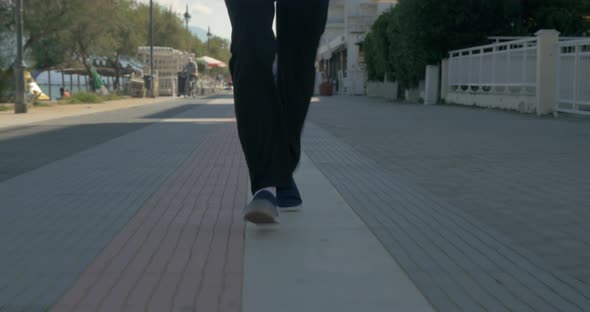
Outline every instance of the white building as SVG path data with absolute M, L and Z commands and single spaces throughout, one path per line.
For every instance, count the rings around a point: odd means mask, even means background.
M 318 52 L 318 72 L 316 80 L 317 85 L 323 81 L 329 80 L 336 83 L 335 88 L 336 92 L 341 94 L 358 95 L 365 94 L 366 74 L 361 44 L 370 28 L 379 15 L 388 9 L 397 4 L 398 0 L 330 0 L 328 19 L 325 32 L 321 40 Z
M 170 47 L 154 47 L 154 71 L 158 78 L 159 95 L 165 95 L 172 96 L 176 94 L 177 73 L 182 71 L 184 67 L 188 62 L 189 58 L 197 59 L 193 53 L 177 50 Z M 150 47 L 138 47 L 138 58 L 144 63 L 144 75 L 150 75 Z

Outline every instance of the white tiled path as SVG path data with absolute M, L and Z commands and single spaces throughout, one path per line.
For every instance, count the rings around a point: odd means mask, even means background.
M 304 211 L 296 213 L 282 213 L 280 226 L 264 227 L 248 226 L 246 232 L 246 244 L 244 290 L 244 312 L 267 312 L 361 311 L 379 312 L 404 311 L 418 312 L 434 310 L 395 261 L 309 158 L 304 155 L 296 179 L 304 199 Z

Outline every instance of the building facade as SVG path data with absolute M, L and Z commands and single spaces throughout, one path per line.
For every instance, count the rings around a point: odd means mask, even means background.
M 196 59 L 195 55 L 192 53 L 177 50 L 170 47 L 154 47 L 154 70 L 158 80 L 157 82 L 158 86 L 159 95 L 163 95 L 172 96 L 176 94 L 178 72 L 182 72 L 184 67 L 188 63 L 189 58 Z M 143 47 L 139 47 L 137 52 L 138 59 L 142 61 L 144 65 L 144 75 L 151 75 L 150 70 L 150 47 L 145 46 Z
M 328 13 L 328 19 L 325 32 L 321 40 L 318 51 L 316 85 L 326 81 L 334 82 L 335 90 L 338 94 L 358 95 L 364 95 L 367 80 L 362 49 L 362 43 L 371 26 L 380 14 L 397 4 L 397 0 L 331 0 Z

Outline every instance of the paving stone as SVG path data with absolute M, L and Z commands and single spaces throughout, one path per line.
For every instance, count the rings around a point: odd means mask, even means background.
M 224 311 L 238 311 L 241 307 L 241 292 L 225 286 L 227 279 L 240 286 L 243 272 L 225 268 L 235 268 L 243 264 L 243 225 L 235 223 L 234 215 L 238 215 L 246 202 L 247 186 L 247 170 L 241 153 L 235 125 L 231 123 L 216 127 L 158 191 L 157 190 L 113 240 L 111 244 L 103 251 L 55 306 L 57 310 L 64 307 L 96 309 L 100 311 L 128 311 L 131 307 L 149 311 L 220 311 L 222 306 L 229 309 Z M 228 184 L 241 187 L 228 188 Z M 229 108 L 224 114 L 232 114 Z M 220 297 L 227 301 L 222 304 Z
M 134 118 L 153 110 L 142 109 L 131 114 L 126 112 L 97 114 L 73 121 L 65 119 L 53 122 L 72 134 L 66 143 L 78 149 L 69 151 L 60 158 L 53 154 L 42 163 L 32 160 L 28 169 L 0 182 L 0 195 L 3 203 L 0 212 L 0 243 L 10 256 L 1 258 L 0 281 L 0 306 L 5 305 L 4 309 L 37 309 L 46 310 L 55 303 L 107 245 L 159 188 L 167 188 L 167 180 L 204 140 L 213 131 L 225 125 L 212 123 L 204 124 L 187 121 L 199 118 L 226 116 L 231 113 L 231 105 L 208 105 L 204 108 L 198 105 L 191 105 L 157 117 L 165 117 L 180 113 L 176 122 L 158 122 L 150 121 L 145 125 L 121 131 L 102 121 L 113 117 L 117 122 L 133 124 L 137 122 Z M 15 131 L 10 139 L 0 137 L 0 146 L 11 140 L 29 148 L 35 148 L 26 143 L 25 137 L 48 136 L 47 132 L 20 133 Z M 75 133 L 75 123 L 92 123 L 96 130 L 92 135 L 97 140 L 90 140 L 91 145 L 76 145 L 72 142 L 87 140 L 88 132 Z M 93 300 L 101 301 L 100 295 Z
M 476 310 L 510 310 L 517 307 L 530 310 L 584 311 L 590 304 L 588 296 L 590 289 L 584 284 L 569 280 L 567 274 L 551 267 L 536 255 L 526 250 L 500 231 L 469 215 L 451 202 L 418 183 L 410 173 L 395 171 L 357 149 L 359 145 L 367 144 L 359 141 L 354 146 L 347 143 L 350 138 L 338 137 L 329 132 L 341 133 L 328 126 L 324 129 L 311 122 L 305 130 L 304 149 L 349 203 L 376 233 L 386 248 L 400 248 L 407 252 L 397 260 L 407 271 L 411 279 L 414 274 L 422 274 L 416 281 L 426 280 L 421 272 L 430 274 L 434 283 L 416 282 L 419 288 L 428 298 L 431 293 L 436 308 L 442 311 L 454 311 L 451 307 L 455 304 L 467 311 Z M 511 285 L 504 289 L 493 276 L 504 272 L 502 285 Z M 311 119 L 320 124 L 324 116 Z M 447 292 L 447 297 L 441 296 L 439 288 Z M 389 251 L 395 257 L 401 252 Z M 355 133 L 356 137 L 360 139 L 363 133 Z M 390 124 L 380 124 L 382 130 Z M 374 143 L 374 148 L 385 148 Z M 522 296 L 524 300 L 514 300 Z
M 586 195 L 590 190 L 590 171 L 585 164 L 590 156 L 590 146 L 586 141 L 590 133 L 590 120 L 565 117 L 557 119 L 487 110 L 473 110 L 461 107 L 408 105 L 361 97 L 339 97 L 322 98 L 320 104 L 312 105 L 309 120 L 319 126 L 392 174 L 410 180 L 457 209 L 500 232 L 538 256 L 545 263 L 590 285 L 590 280 L 581 277 L 584 267 L 565 267 L 558 258 L 545 257 L 547 248 L 567 258 L 584 258 L 590 249 L 586 247 L 574 249 L 550 239 L 555 233 L 564 240 L 572 243 L 588 241 L 587 226 L 590 222 L 590 199 Z

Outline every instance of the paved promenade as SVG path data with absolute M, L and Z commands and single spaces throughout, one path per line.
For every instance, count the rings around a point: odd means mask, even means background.
M 590 120 L 571 118 L 554 120 L 501 112 L 454 107 L 398 104 L 362 97 L 332 97 L 313 102 L 303 141 L 304 155 L 296 177 L 305 200 L 303 212 L 282 214 L 280 226 L 258 227 L 243 224 L 239 214 L 249 197 L 247 172 L 237 137 L 230 94 L 188 101 L 175 100 L 0 129 L 0 303 L 0 311 L 385 311 L 590 311 L 590 242 L 586 233 L 590 219 L 588 196 L 590 173 L 584 166 L 590 155 Z
M 360 215 L 435 307 L 442 311 L 590 311 L 590 243 L 588 233 L 590 198 L 590 169 L 585 165 L 590 157 L 590 122 L 587 118 L 565 117 L 560 119 L 542 118 L 520 114 L 460 107 L 395 104 L 383 100 L 349 97 L 334 97 L 314 105 L 305 141 L 306 151 L 355 210 Z
M 38 106 L 29 107 L 27 114 L 14 114 L 14 109 L 4 111 L 0 111 L 0 129 L 40 123 L 46 121 L 68 117 L 81 116 L 91 114 L 142 106 L 164 102 L 170 102 L 169 98 L 164 97 L 160 98 L 129 98 L 96 104 L 64 104 L 58 105 L 52 104 L 49 106 Z

